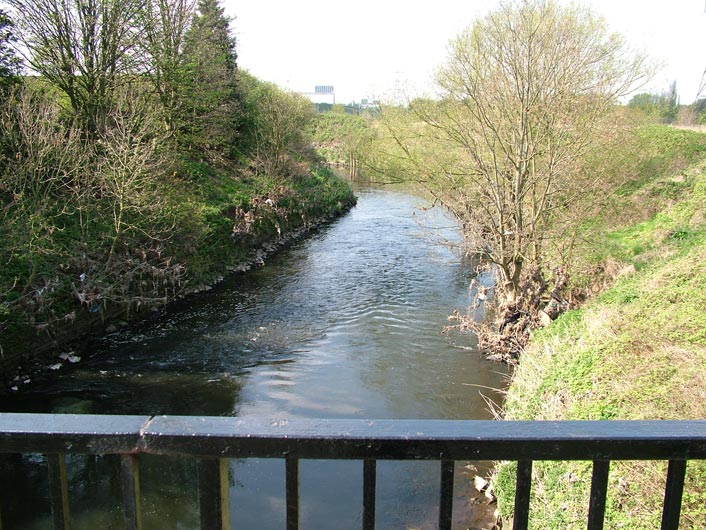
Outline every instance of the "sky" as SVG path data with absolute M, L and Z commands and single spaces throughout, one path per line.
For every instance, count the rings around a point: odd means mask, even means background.
M 237 40 L 239 66 L 259 78 L 297 92 L 313 92 L 315 85 L 334 85 L 337 104 L 369 99 L 395 100 L 401 93 L 414 96 L 434 94 L 433 73 L 447 58 L 448 43 L 464 29 L 498 5 L 498 0 L 357 0 L 353 2 L 333 0 L 222 0 L 227 15 L 233 17 L 232 28 Z M 706 0 L 585 0 L 579 2 L 605 18 L 611 30 L 624 35 L 632 47 L 645 51 L 662 67 L 644 91 L 665 92 L 672 81 L 676 81 L 681 103 L 688 104 L 696 98 L 706 66 Z

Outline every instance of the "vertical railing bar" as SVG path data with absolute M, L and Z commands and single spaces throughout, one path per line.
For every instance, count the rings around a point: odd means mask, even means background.
M 70 517 L 68 491 L 68 483 L 66 469 L 65 454 L 47 454 L 49 481 L 49 491 L 53 524 L 55 530 L 70 530 Z
M 121 456 L 121 477 L 125 522 L 125 526 L 126 530 L 142 530 L 141 502 L 139 464 L 137 455 L 125 454 Z
M 201 458 L 198 463 L 198 489 L 201 530 L 226 530 L 230 528 L 229 489 L 229 461 L 225 458 Z
M 376 498 L 376 460 L 372 459 L 365 459 L 363 465 L 363 530 L 374 530 L 375 526 Z
M 515 494 L 514 514 L 513 525 L 513 530 L 527 530 L 529 519 L 529 511 L 531 487 L 532 469 L 532 461 L 518 461 L 517 466 L 517 472 Z
M 456 463 L 452 460 L 441 460 L 440 487 L 439 522 L 439 530 L 451 530 L 452 521 L 453 505 L 454 468 Z
M 295 458 L 286 458 L 286 526 L 287 530 L 298 530 L 299 526 L 299 460 Z
M 230 460 L 227 458 L 219 458 L 219 477 L 221 513 L 221 528 L 224 530 L 230 530 L 231 526 L 230 499 Z
M 593 462 L 593 468 L 591 486 L 588 520 L 587 526 L 588 530 L 603 530 L 606 504 L 607 490 L 609 475 L 610 461 L 601 460 Z
M 677 530 L 679 526 L 682 498 L 687 462 L 686 460 L 671 460 L 669 464 L 667 475 L 662 518 L 661 530 Z

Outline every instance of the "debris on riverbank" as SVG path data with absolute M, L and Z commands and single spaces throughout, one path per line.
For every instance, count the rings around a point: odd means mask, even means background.
M 34 316 L 28 312 L 33 308 L 20 308 L 27 317 L 20 321 L 20 312 L 11 324 L 5 323 L 0 342 L 0 373 L 7 389 L 16 386 L 12 381 L 21 366 L 32 366 L 34 371 L 57 363 L 56 357 L 66 346 L 83 337 L 110 333 L 155 313 L 172 301 L 209 290 L 228 274 L 241 273 L 262 265 L 271 254 L 345 213 L 355 205 L 355 197 L 346 183 L 328 173 L 313 178 L 310 185 L 298 191 L 282 187 L 284 198 L 276 207 L 266 202 L 269 197 L 255 196 L 247 210 L 255 213 L 249 232 L 233 238 L 231 228 L 227 229 L 220 223 L 212 228 L 213 233 L 193 255 L 181 254 L 167 259 L 186 264 L 177 282 L 145 285 L 145 278 L 117 276 L 111 281 L 97 273 L 98 266 L 85 268 L 92 273 L 82 273 L 77 281 L 71 280 L 71 271 L 66 271 L 51 290 L 41 293 L 45 313 Z M 57 317 L 53 307 L 60 303 L 71 318 Z M 221 208 L 221 219 L 229 220 L 228 208 Z M 257 205 L 267 206 L 257 211 Z M 62 285 L 71 291 L 64 293 Z

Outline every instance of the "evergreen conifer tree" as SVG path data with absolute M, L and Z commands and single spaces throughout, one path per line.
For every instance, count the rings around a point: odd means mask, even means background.
M 16 55 L 13 45 L 17 40 L 14 23 L 5 11 L 0 10 L 0 91 L 5 93 L 9 87 L 13 85 L 18 81 L 21 68 L 21 59 Z
M 186 105 L 188 114 L 184 132 L 189 143 L 203 150 L 228 150 L 233 147 L 237 136 L 237 127 L 239 112 L 236 79 L 236 44 L 230 29 L 230 19 L 225 14 L 218 0 L 199 0 L 197 11 L 186 37 L 185 55 L 187 68 Z

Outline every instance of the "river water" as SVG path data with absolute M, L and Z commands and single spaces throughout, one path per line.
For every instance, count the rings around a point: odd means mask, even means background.
M 16 393 L 0 398 L 0 410 L 13 411 L 131 414 L 164 414 L 331 418 L 488 419 L 487 398 L 498 402 L 507 370 L 482 358 L 474 349 L 474 337 L 454 331 L 442 333 L 452 310 L 467 310 L 473 265 L 460 260 L 447 243 L 458 240 L 456 225 L 438 208 L 426 209 L 417 197 L 393 191 L 362 189 L 357 206 L 344 217 L 270 258 L 264 267 L 226 279 L 212 291 L 184 299 L 154 320 L 95 341 L 76 353 L 82 360 L 23 386 Z M 301 462 L 301 528 L 306 529 L 359 529 L 362 515 L 362 465 L 358 462 Z M 435 528 L 438 511 L 438 462 L 378 463 L 377 528 Z M 198 526 L 193 462 L 169 458 L 144 458 L 141 473 L 145 527 L 149 529 L 192 529 Z M 284 461 L 250 459 L 232 462 L 231 497 L 233 528 L 266 530 L 285 527 Z M 117 458 L 74 456 L 69 458 L 73 528 L 90 530 L 122 527 Z M 2 457 L 3 477 L 0 494 L 3 530 L 50 528 L 47 486 L 43 456 Z M 472 464 L 457 466 L 455 527 L 469 527 L 468 484 L 476 472 Z

